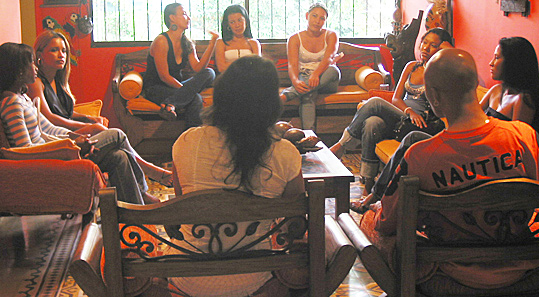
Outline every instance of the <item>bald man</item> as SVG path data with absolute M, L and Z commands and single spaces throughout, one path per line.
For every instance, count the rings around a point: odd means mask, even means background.
M 399 198 L 397 188 L 400 175 L 414 175 L 419 177 L 422 190 L 441 193 L 463 188 L 486 180 L 515 177 L 526 177 L 538 180 L 538 155 L 539 151 L 535 129 L 524 123 L 503 121 L 486 116 L 478 103 L 476 92 L 478 78 L 475 63 L 471 55 L 463 50 L 455 49 L 444 49 L 435 54 L 428 62 L 425 71 L 425 82 L 427 98 L 437 116 L 447 118 L 448 127 L 444 131 L 429 139 L 415 144 L 408 149 L 384 195 L 378 203 L 372 205 L 373 210 L 366 213 L 360 227 L 367 234 L 376 234 L 370 238 L 377 244 L 377 233 L 383 235 L 394 235 L 396 228 L 396 205 Z M 538 267 L 539 263 L 520 262 L 518 263 L 500 263 L 500 267 L 491 266 L 487 268 L 477 265 L 440 264 L 438 268 L 433 266 L 423 270 L 423 276 L 428 274 L 430 269 L 439 269 L 465 285 L 478 288 L 490 288 L 504 286 L 515 282 L 522 277 L 528 269 Z M 428 228 L 424 231 L 433 240 L 440 242 L 469 238 L 470 234 L 459 231 L 459 227 L 479 237 L 486 236 L 476 230 L 470 230 L 470 225 L 463 220 L 463 216 L 455 213 L 445 213 L 446 218 L 430 214 L 420 214 L 419 221 L 428 216 Z M 446 233 L 428 232 L 441 227 Z M 507 271 L 507 265 L 511 266 L 511 270 Z M 451 225 L 445 220 L 450 219 Z M 387 246 L 380 249 L 387 250 Z

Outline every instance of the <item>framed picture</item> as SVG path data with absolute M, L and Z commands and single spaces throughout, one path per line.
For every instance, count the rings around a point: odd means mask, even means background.
M 80 0 L 44 0 L 43 6 L 45 7 L 50 6 L 77 6 L 80 4 Z

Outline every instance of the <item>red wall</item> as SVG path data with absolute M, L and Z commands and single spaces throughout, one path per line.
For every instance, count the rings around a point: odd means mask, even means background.
M 0 44 L 7 42 L 13 42 L 20 43 L 22 40 L 21 31 L 21 27 L 20 6 L 19 1 L 0 1 L 0 18 L 2 21 L 3 27 L 0 31 Z
M 539 5 L 537 1 L 530 1 L 531 5 L 530 15 L 526 18 L 517 13 L 511 13 L 507 18 L 500 9 L 499 1 L 489 0 L 453 0 L 453 34 L 455 39 L 456 47 L 461 48 L 471 53 L 475 58 L 479 73 L 480 81 L 483 81 L 488 88 L 497 83 L 490 78 L 489 66 L 488 63 L 492 58 L 494 50 L 500 38 L 514 36 L 522 36 L 529 40 L 534 46 L 537 52 L 539 49 Z M 419 10 L 426 10 L 429 3 L 425 0 L 402 0 L 403 18 L 403 23 L 408 23 L 413 18 L 417 16 Z M 424 32 L 424 28 L 420 35 Z

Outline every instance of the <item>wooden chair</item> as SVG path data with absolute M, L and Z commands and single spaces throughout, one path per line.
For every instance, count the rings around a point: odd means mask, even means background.
M 103 235 L 102 240 L 98 225 L 90 225 L 85 232 L 70 268 L 70 272 L 76 281 L 88 296 L 124 296 L 123 285 L 125 277 L 155 277 L 204 276 L 271 271 L 289 268 L 309 267 L 309 292 L 311 296 L 330 296 L 349 272 L 357 256 L 355 249 L 333 218 L 325 215 L 324 182 L 320 180 L 307 182 L 308 198 L 303 194 L 293 198 L 281 198 L 269 199 L 237 191 L 209 190 L 193 192 L 176 199 L 157 204 L 142 206 L 117 202 L 114 188 L 103 189 L 100 196 L 100 206 Z M 190 255 L 183 253 L 179 256 L 162 256 L 152 257 L 150 252 L 158 248 L 152 242 L 132 240 L 140 235 L 131 231 L 123 231 L 122 226 L 141 226 L 156 225 L 175 226 L 183 224 L 215 224 L 227 222 L 258 221 L 286 217 L 281 223 L 290 222 L 288 232 L 282 231 L 281 224 L 264 237 L 278 239 L 280 248 L 269 250 L 252 250 L 234 249 L 233 251 L 199 252 Z M 301 237 L 308 230 L 308 249 L 290 249 L 293 239 Z M 140 256 L 135 259 L 122 258 L 121 242 L 129 244 L 130 249 Z M 101 243 L 104 247 L 104 282 L 100 274 L 99 261 Z M 178 238 L 179 229 L 166 227 L 168 233 Z M 154 236 L 161 243 L 167 243 L 167 237 Z M 225 240 L 224 230 L 220 238 Z
M 534 208 L 539 208 L 539 182 L 525 178 L 515 178 L 490 181 L 453 194 L 441 195 L 429 193 L 419 190 L 420 180 L 414 176 L 403 176 L 399 184 L 400 197 L 398 202 L 399 212 L 396 240 L 396 258 L 397 266 L 393 272 L 382 258 L 379 251 L 355 224 L 350 224 L 349 218 L 343 214 L 339 219 L 340 224 L 356 246 L 361 259 L 368 271 L 389 296 L 537 296 L 539 292 L 539 269 L 533 270 L 522 279 L 507 287 L 492 289 L 475 289 L 461 284 L 446 275 L 437 275 L 424 283 L 416 285 L 416 263 L 449 262 L 476 263 L 539 259 L 539 242 L 529 230 L 530 221 L 522 218 L 532 213 Z M 417 236 L 418 226 L 425 224 L 417 219 L 423 217 L 419 213 L 431 212 L 442 215 L 447 211 L 456 211 L 464 215 L 471 214 L 470 210 L 481 210 L 495 215 L 495 225 L 491 220 L 495 236 L 488 239 L 464 240 L 440 243 L 435 243 Z M 483 215 L 470 218 L 469 224 L 478 224 L 494 218 L 494 216 Z M 520 234 L 511 233 L 508 223 L 519 225 L 525 231 Z M 444 230 L 437 230 L 439 235 Z

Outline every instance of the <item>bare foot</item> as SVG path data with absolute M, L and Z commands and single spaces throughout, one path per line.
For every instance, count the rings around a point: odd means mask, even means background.
M 146 192 L 146 193 L 143 194 L 143 199 L 145 204 L 151 204 L 160 203 L 161 201 L 156 197 Z
M 337 143 L 330 147 L 330 151 L 338 158 L 340 159 L 344 155 L 345 149 L 340 143 Z
M 160 184 L 170 188 L 174 187 L 173 186 L 173 180 L 172 171 L 160 168 L 161 167 L 155 167 L 157 168 L 152 168 L 152 170 L 148 170 L 148 171 L 147 175 L 149 179 L 159 183 Z
M 287 101 L 287 97 L 283 94 L 285 93 L 281 94 L 279 95 L 281 96 L 279 96 L 282 102 L 285 103 Z

